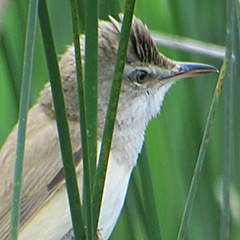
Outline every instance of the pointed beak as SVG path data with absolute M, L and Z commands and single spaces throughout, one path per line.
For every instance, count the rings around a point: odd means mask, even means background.
M 197 63 L 183 62 L 175 62 L 176 66 L 176 68 L 171 72 L 173 73 L 161 80 L 163 80 L 176 81 L 180 79 L 186 78 L 202 74 L 214 72 L 218 72 L 218 69 L 210 65 Z
M 209 73 L 214 72 L 218 72 L 218 69 L 210 65 L 197 63 L 182 62 L 178 62 L 176 63 L 178 66 L 178 71 L 180 72 L 176 73 L 184 76 L 184 78 L 189 77 L 201 74 Z

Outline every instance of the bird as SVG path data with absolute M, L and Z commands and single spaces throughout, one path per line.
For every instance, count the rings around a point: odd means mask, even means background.
M 106 176 L 102 201 L 98 223 L 98 240 L 109 240 L 123 207 L 132 171 L 137 162 L 138 156 L 141 151 L 144 140 L 145 131 L 149 121 L 159 113 L 166 93 L 177 80 L 193 76 L 218 71 L 215 67 L 205 64 L 173 61 L 160 53 L 147 27 L 138 17 L 133 16 L 128 48 L 114 130 Z M 29 239 L 34 240 L 59 240 L 72 228 L 59 142 L 50 84 L 46 84 L 40 95 L 36 104 L 32 106 L 28 113 L 23 173 L 20 226 L 18 239 L 23 240 Z M 98 67 L 98 127 L 97 142 L 99 155 L 114 70 L 121 30 L 123 15 L 120 15 L 120 22 L 109 15 L 109 21 L 99 20 L 98 35 Z M 61 57 L 59 64 L 69 126 L 75 162 L 80 195 L 82 200 L 83 180 L 83 167 L 81 147 L 81 140 L 76 73 L 74 46 L 68 46 L 66 51 Z M 8 239 L 12 194 L 15 156 L 18 124 L 16 124 L 1 149 L 0 158 L 0 240 Z M 83 66 L 85 57 L 85 35 L 80 35 L 81 52 Z

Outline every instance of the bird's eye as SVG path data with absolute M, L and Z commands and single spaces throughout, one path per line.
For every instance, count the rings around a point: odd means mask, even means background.
M 142 83 L 143 83 L 147 76 L 147 72 L 145 71 L 139 71 L 137 74 L 136 78 L 137 82 L 141 84 Z

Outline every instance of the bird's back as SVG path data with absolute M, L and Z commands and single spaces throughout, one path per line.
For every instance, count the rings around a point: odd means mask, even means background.
M 57 129 L 55 119 L 50 117 L 43 110 L 41 104 L 37 104 L 29 111 L 26 135 L 26 140 L 23 173 L 22 196 L 21 216 L 20 227 L 24 225 L 32 216 L 38 212 L 52 193 L 53 189 L 49 189 L 48 185 L 59 172 L 62 168 L 62 163 Z M 7 238 L 10 219 L 10 214 L 12 194 L 14 169 L 16 148 L 17 132 L 18 125 L 16 125 L 3 146 L 0 153 L 0 225 L 0 240 Z M 75 151 L 79 150 L 81 146 L 80 141 L 79 121 L 69 121 L 73 144 L 73 150 Z M 35 124 L 37 120 L 38 124 Z

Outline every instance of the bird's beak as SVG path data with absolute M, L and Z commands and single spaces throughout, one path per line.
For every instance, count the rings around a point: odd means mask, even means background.
M 174 82 L 180 79 L 186 78 L 202 74 L 214 72 L 218 72 L 218 69 L 210 65 L 197 63 L 183 62 L 175 62 L 176 66 L 176 67 L 169 76 L 163 77 L 165 78 L 160 80 L 168 80 Z
M 218 69 L 210 65 L 197 63 L 181 62 L 176 62 L 176 63 L 178 67 L 178 73 L 176 74 L 182 75 L 184 78 L 193 76 L 201 74 L 209 73 L 214 72 L 218 72 Z

